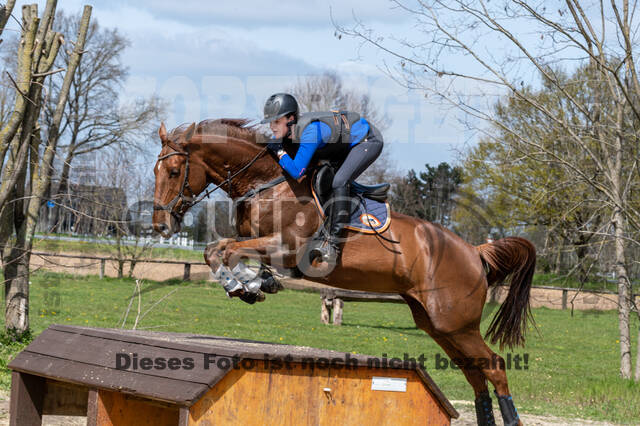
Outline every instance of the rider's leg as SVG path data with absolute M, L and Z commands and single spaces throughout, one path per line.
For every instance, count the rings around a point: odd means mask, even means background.
M 381 153 L 383 146 L 382 136 L 376 128 L 372 126 L 368 135 L 365 139 L 350 150 L 345 160 L 335 174 L 332 186 L 334 190 L 347 184 L 347 183 L 356 179 L 378 158 Z
M 367 138 L 352 148 L 333 179 L 332 188 L 333 192 L 330 206 L 328 244 L 314 247 L 310 252 L 311 261 L 317 257 L 321 257 L 326 262 L 334 264 L 340 253 L 340 233 L 349 220 L 351 212 L 348 183 L 362 174 L 368 166 L 372 164 L 381 152 L 383 144 L 381 137 L 374 127 Z

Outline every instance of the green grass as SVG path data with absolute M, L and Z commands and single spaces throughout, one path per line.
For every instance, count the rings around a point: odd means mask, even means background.
M 34 238 L 33 251 L 58 252 L 81 252 L 87 255 L 100 255 L 111 256 L 116 250 L 115 246 L 93 242 L 77 241 L 66 241 L 42 239 L 37 237 Z M 203 262 L 203 250 L 195 250 L 159 247 L 150 249 L 146 256 L 147 258 L 177 260 L 187 260 Z
M 145 281 L 142 293 L 142 312 L 172 290 L 177 289 L 142 320 L 138 328 L 181 332 L 200 333 L 316 347 L 377 356 L 402 357 L 406 353 L 413 357 L 425 354 L 427 370 L 450 400 L 473 400 L 473 392 L 461 373 L 454 369 L 435 369 L 436 356 L 444 357 L 443 351 L 423 332 L 415 328 L 408 308 L 404 305 L 376 303 L 346 303 L 342 327 L 322 325 L 319 318 L 320 296 L 314 292 L 284 291 L 276 295 L 268 295 L 266 302 L 250 306 L 237 299 L 228 300 L 219 286 L 204 282 L 183 283 L 178 281 L 158 282 Z M 533 310 L 540 334 L 530 331 L 526 347 L 515 350 L 512 355 L 529 355 L 528 369 L 508 370 L 511 391 L 520 412 L 575 418 L 586 418 L 640 424 L 640 385 L 618 378 L 619 350 L 616 312 L 570 312 L 541 308 Z M 52 323 L 70 324 L 101 327 L 115 327 L 119 325 L 134 288 L 134 280 L 86 277 L 40 272 L 32 274 L 31 297 L 31 325 L 35 336 Z M 5 363 L 24 346 L 1 341 L 0 388 L 9 389 L 9 376 Z M 496 309 L 490 304 L 482 326 L 484 330 Z M 125 326 L 130 329 L 137 310 L 137 298 Z M 632 348 L 636 347 L 638 320 L 634 318 Z

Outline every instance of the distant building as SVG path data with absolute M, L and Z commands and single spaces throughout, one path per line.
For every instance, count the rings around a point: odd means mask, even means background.
M 114 235 L 120 228 L 123 235 L 128 231 L 124 222 L 127 218 L 127 199 L 124 190 L 120 188 L 96 185 L 70 184 L 67 193 L 45 203 L 40 212 L 39 231 L 99 236 Z

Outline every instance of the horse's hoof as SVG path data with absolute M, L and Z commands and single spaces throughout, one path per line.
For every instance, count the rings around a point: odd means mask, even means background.
M 284 288 L 280 282 L 268 271 L 264 270 L 260 275 L 261 281 L 260 291 L 271 294 L 275 294 L 276 293 Z
M 243 292 L 239 297 L 241 300 L 249 304 L 253 304 L 257 302 L 263 302 L 266 298 L 266 297 L 262 291 L 258 291 L 257 293 L 253 293 Z

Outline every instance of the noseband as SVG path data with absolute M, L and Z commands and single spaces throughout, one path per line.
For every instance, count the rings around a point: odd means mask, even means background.
M 181 155 L 185 157 L 185 171 L 183 180 L 179 192 L 169 203 L 165 205 L 154 203 L 154 211 L 169 211 L 172 216 L 180 223 L 187 210 L 195 204 L 193 197 L 194 192 L 189 185 L 188 181 L 189 169 L 189 152 L 181 150 L 177 145 L 170 141 L 166 144 L 175 151 L 173 151 L 165 155 L 159 155 L 157 162 L 175 155 Z M 174 212 L 174 208 L 179 201 L 181 201 L 180 209 Z M 184 193 L 184 189 L 188 189 L 192 196 L 187 197 Z
M 246 170 L 265 154 L 267 147 L 263 148 L 255 157 L 233 174 L 229 171 L 226 179 L 218 185 L 204 193 L 196 199 L 194 199 L 194 192 L 189 185 L 188 181 L 189 169 L 189 150 L 183 150 L 177 145 L 171 141 L 166 144 L 175 151 L 163 155 L 159 155 L 157 161 L 176 155 L 181 155 L 185 157 L 185 171 L 183 180 L 179 192 L 168 204 L 164 205 L 158 203 L 154 203 L 154 211 L 169 211 L 172 216 L 180 223 L 187 210 L 197 204 L 212 193 L 223 186 L 228 184 L 228 195 L 231 197 L 232 186 L 231 185 L 233 179 Z M 180 207 L 176 212 L 174 209 L 179 200 L 181 202 Z M 185 188 L 189 190 L 191 196 L 186 196 L 184 193 Z

